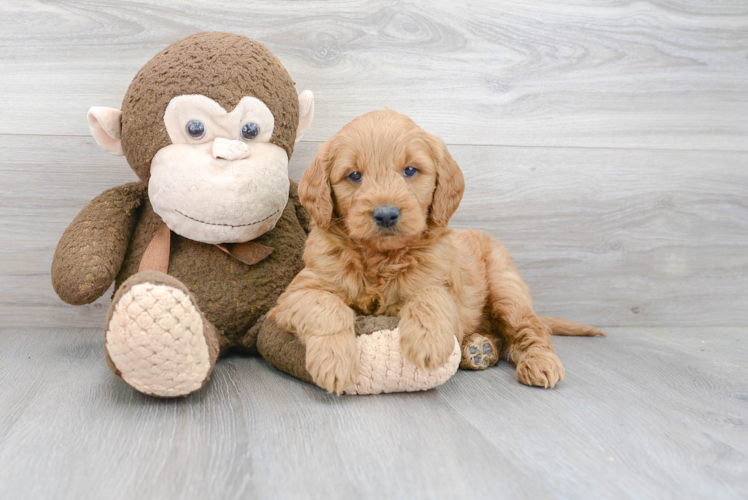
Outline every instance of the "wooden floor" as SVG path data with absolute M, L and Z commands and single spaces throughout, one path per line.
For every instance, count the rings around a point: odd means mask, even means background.
M 232 357 L 219 362 L 210 385 L 186 400 L 161 400 L 137 394 L 109 372 L 103 357 L 101 332 L 94 329 L 52 329 L 3 329 L 0 334 L 0 498 L 108 499 L 173 498 L 197 499 L 294 498 L 427 498 L 710 499 L 745 498 L 748 494 L 748 341 L 746 328 L 610 328 L 608 339 L 557 338 L 557 350 L 566 367 L 567 377 L 554 391 L 522 387 L 506 362 L 484 372 L 460 372 L 442 387 L 422 394 L 336 397 L 277 372 L 259 358 Z
M 748 5 L 745 0 L 509 0 L 392 2 L 388 0 L 221 0 L 0 0 L 0 491 L 0 499 L 290 498 L 733 499 L 748 498 Z M 407 114 L 428 131 L 441 136 L 466 175 L 466 194 L 451 225 L 488 231 L 508 247 L 532 291 L 536 311 L 603 326 L 609 339 L 557 339 L 556 345 L 568 378 L 552 392 L 521 387 L 507 363 L 481 373 L 460 373 L 439 389 L 419 394 L 337 398 L 271 370 L 261 359 L 232 357 L 220 361 L 210 386 L 183 401 L 156 400 L 134 393 L 111 374 L 104 361 L 101 334 L 110 294 L 85 307 L 66 306 L 53 292 L 49 274 L 54 247 L 72 218 L 100 191 L 136 179 L 125 161 L 102 152 L 88 134 L 86 111 L 93 105 L 119 107 L 130 81 L 141 66 L 169 43 L 201 30 L 231 31 L 261 40 L 279 57 L 298 86 L 315 92 L 315 121 L 290 161 L 290 177 L 298 179 L 324 141 L 357 115 L 387 106 Z

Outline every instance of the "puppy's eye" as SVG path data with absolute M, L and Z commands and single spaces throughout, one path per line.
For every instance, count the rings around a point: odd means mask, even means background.
M 418 172 L 417 168 L 411 166 L 407 166 L 403 171 L 403 175 L 407 178 L 411 178 L 415 176 Z
M 355 171 L 348 176 L 348 179 L 356 183 L 360 182 L 362 178 L 362 173 L 357 171 Z
M 250 140 L 256 138 L 260 131 L 260 128 L 258 124 L 251 122 L 244 125 L 241 132 L 244 139 Z
M 202 138 L 205 134 L 205 127 L 203 123 L 197 120 L 190 120 L 186 125 L 186 130 L 189 135 L 194 139 L 198 139 Z

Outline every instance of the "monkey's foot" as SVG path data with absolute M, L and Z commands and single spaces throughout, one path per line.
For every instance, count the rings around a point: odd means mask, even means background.
M 419 368 L 405 359 L 401 350 L 399 329 L 392 330 L 380 330 L 369 334 L 361 335 L 357 337 L 360 360 L 360 371 L 353 385 L 347 388 L 344 393 L 361 395 L 398 392 L 410 392 L 427 390 L 439 386 L 445 382 L 457 371 L 460 360 L 460 347 L 456 337 L 453 351 L 445 365 L 433 371 L 429 371 Z
M 500 353 L 498 337 L 475 333 L 466 337 L 463 342 L 462 349 L 462 359 L 459 366 L 464 369 L 477 370 L 483 370 L 498 363 Z
M 134 275 L 123 284 L 113 300 L 105 332 L 105 348 L 108 360 L 114 372 L 133 388 L 145 394 L 163 397 L 185 396 L 200 389 L 207 381 L 214 365 L 206 337 L 206 331 L 210 326 L 204 319 L 185 286 L 178 281 L 161 273 L 148 272 Z

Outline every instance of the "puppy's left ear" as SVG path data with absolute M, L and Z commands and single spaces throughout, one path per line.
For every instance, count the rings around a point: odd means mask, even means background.
M 462 171 L 452 157 L 443 141 L 437 137 L 430 134 L 429 145 L 436 164 L 436 185 L 430 211 L 430 220 L 434 225 L 446 227 L 449 220 L 457 209 L 462 198 L 464 190 L 464 177 Z
M 316 225 L 322 229 L 327 229 L 332 221 L 333 209 L 332 192 L 329 180 L 329 145 L 326 141 L 321 146 L 312 163 L 303 173 L 298 186 L 298 191 L 300 202 L 309 213 Z

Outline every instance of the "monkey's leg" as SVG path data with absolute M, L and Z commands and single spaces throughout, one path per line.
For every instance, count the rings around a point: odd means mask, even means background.
M 361 395 L 400 392 L 409 392 L 427 390 L 443 384 L 456 372 L 459 361 L 459 347 L 456 340 L 454 350 L 447 363 L 434 371 L 427 371 L 417 367 L 405 359 L 401 350 L 400 337 L 397 317 L 387 317 L 357 316 L 355 325 L 359 355 L 360 370 L 353 384 L 346 389 L 344 393 Z M 266 361 L 279 370 L 313 385 L 313 379 L 306 369 L 306 347 L 297 336 L 282 329 L 272 320 L 267 318 L 261 323 L 257 339 L 257 349 Z
M 140 392 L 154 396 L 165 397 L 185 396 L 198 390 L 206 384 L 212 372 L 219 354 L 220 334 L 212 324 L 205 319 L 188 289 L 178 279 L 156 271 L 144 271 L 131 277 L 122 284 L 115 295 L 110 308 L 105 328 L 105 350 L 108 363 L 113 372 L 129 385 Z

